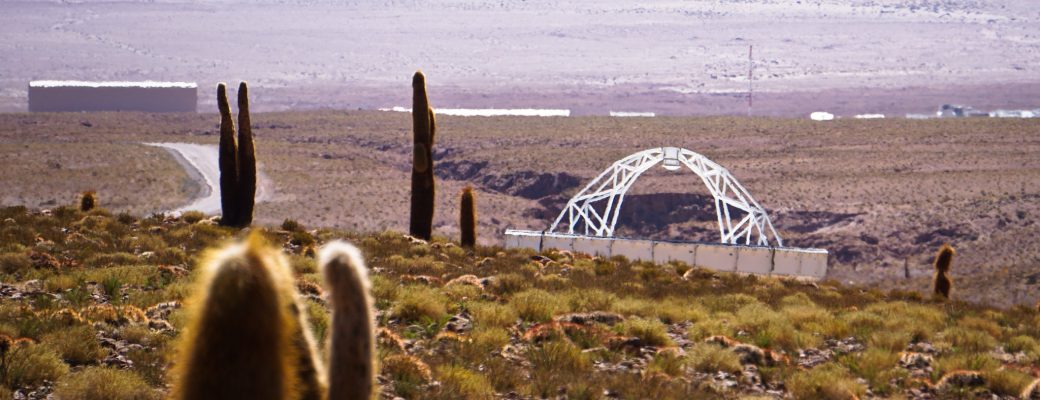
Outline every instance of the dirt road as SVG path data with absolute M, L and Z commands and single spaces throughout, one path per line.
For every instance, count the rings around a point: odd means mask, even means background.
M 145 143 L 149 145 L 163 148 L 171 153 L 184 168 L 188 175 L 200 185 L 201 189 L 199 195 L 187 205 L 168 211 L 176 214 L 191 210 L 199 211 L 209 214 L 218 214 L 221 210 L 219 180 L 220 174 L 218 160 L 218 147 L 214 145 L 206 145 L 187 143 Z M 258 182 L 256 198 L 257 203 L 264 200 L 270 191 L 266 186 L 266 180 L 258 174 Z

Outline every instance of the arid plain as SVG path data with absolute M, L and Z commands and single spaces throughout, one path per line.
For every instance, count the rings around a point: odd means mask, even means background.
M 504 228 L 546 229 L 571 194 L 615 160 L 651 146 L 680 146 L 700 153 L 728 168 L 770 213 L 787 246 L 827 248 L 831 253 L 830 277 L 841 282 L 929 291 L 933 252 L 944 242 L 959 249 L 954 271 L 957 297 L 1001 306 L 1036 302 L 1040 246 L 1037 242 L 1040 188 L 1040 126 L 1033 120 L 842 120 L 826 122 L 773 118 L 441 117 L 435 150 L 438 189 L 435 234 L 457 237 L 458 193 L 467 184 L 478 190 L 479 238 L 485 244 L 501 243 Z M 0 186 L 5 188 L 1 204 L 45 208 L 76 202 L 79 191 L 96 189 L 103 205 L 113 210 L 145 214 L 176 208 L 198 194 L 199 189 L 168 153 L 139 143 L 150 142 L 217 143 L 217 115 L 102 113 L 94 114 L 0 114 Z M 254 114 L 253 122 L 261 171 L 272 180 L 271 200 L 258 204 L 257 221 L 266 226 L 290 217 L 305 224 L 364 231 L 403 230 L 407 227 L 411 122 L 408 114 L 387 112 L 316 111 Z M 629 194 L 619 224 L 619 236 L 717 241 L 710 197 L 694 173 L 659 171 L 643 176 Z

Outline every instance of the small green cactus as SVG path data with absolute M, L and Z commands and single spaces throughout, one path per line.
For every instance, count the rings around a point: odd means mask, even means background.
M 460 198 L 460 214 L 461 246 L 465 248 L 473 248 L 476 243 L 476 233 L 477 215 L 475 201 L 475 195 L 472 187 L 468 186 L 463 189 Z
M 97 203 L 96 193 L 93 191 L 86 191 L 82 193 L 80 201 L 80 211 L 87 212 L 92 210 L 96 207 Z
M 323 246 L 319 253 L 319 263 L 330 291 L 330 299 L 332 311 L 332 327 L 330 339 L 329 382 L 328 399 L 369 399 L 375 389 L 375 335 L 374 314 L 367 271 L 359 250 L 344 242 L 336 241 Z
M 421 71 L 417 71 L 413 77 L 413 144 L 414 148 L 413 157 L 413 169 L 411 179 L 411 210 L 409 231 L 412 236 L 426 240 L 431 240 L 435 198 L 435 184 L 432 151 L 435 133 L 435 119 L 433 110 L 430 106 L 427 96 L 425 84 L 425 78 Z
M 937 297 L 944 299 L 949 299 L 953 283 L 951 279 L 948 275 L 955 252 L 954 248 L 945 243 L 940 249 L 935 258 L 935 267 L 936 271 L 934 279 L 934 292 Z

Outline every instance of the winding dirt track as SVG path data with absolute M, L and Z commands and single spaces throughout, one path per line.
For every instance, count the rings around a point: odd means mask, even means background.
M 201 188 L 199 195 L 187 205 L 168 211 L 174 214 L 178 214 L 191 210 L 200 211 L 207 214 L 218 214 L 221 210 L 219 180 L 218 146 L 187 143 L 144 143 L 148 145 L 164 148 L 171 153 L 191 178 L 197 182 Z M 256 202 L 267 200 L 270 190 L 267 186 L 267 179 L 258 173 L 258 180 Z

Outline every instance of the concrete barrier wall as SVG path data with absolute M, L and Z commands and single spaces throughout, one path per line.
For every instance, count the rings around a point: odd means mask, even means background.
M 633 260 L 642 260 L 664 263 L 671 261 L 680 261 L 693 265 L 720 271 L 799 277 L 822 278 L 826 275 L 828 256 L 827 250 L 817 249 L 783 248 L 696 243 L 690 243 L 593 237 L 545 233 L 532 231 L 506 230 L 505 241 L 507 248 L 529 248 L 539 251 L 552 248 L 608 257 L 621 255 Z
M 97 87 L 85 86 L 29 86 L 29 112 L 119 111 L 162 112 L 196 112 L 197 102 L 197 87 L 141 87 L 129 86 L 119 87 L 101 86 Z

